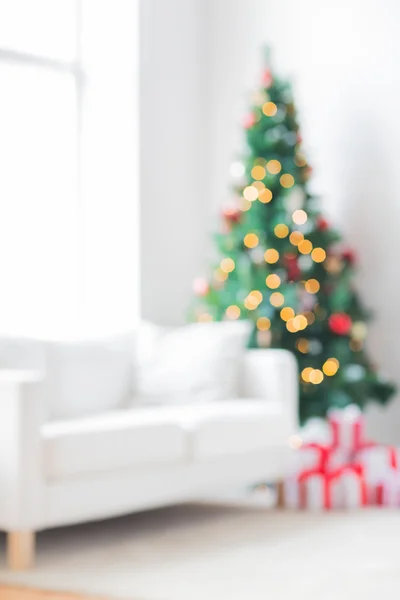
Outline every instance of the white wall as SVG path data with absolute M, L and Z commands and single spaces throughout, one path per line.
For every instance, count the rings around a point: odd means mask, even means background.
M 204 194 L 206 174 L 204 168 L 205 159 L 204 124 L 203 48 L 205 39 L 203 29 L 203 0 L 143 0 L 141 4 L 141 233 L 141 301 L 143 317 L 165 324 L 183 323 L 190 298 L 193 275 L 200 270 L 204 251 L 204 211 L 208 200 Z
M 245 92 L 251 90 L 259 75 L 261 45 L 267 41 L 273 45 L 275 63 L 280 72 L 293 78 L 304 138 L 315 170 L 314 188 L 323 195 L 323 206 L 360 256 L 359 288 L 368 306 L 377 312 L 369 342 L 371 357 L 400 385 L 400 370 L 397 363 L 400 352 L 400 336 L 398 267 L 400 207 L 400 185 L 398 179 L 398 162 L 400 158 L 400 73 L 400 44 L 398 36 L 400 5 L 396 0 L 341 0 L 329 3 L 314 0 L 209 0 L 207 15 L 209 34 L 207 42 L 208 137 L 206 146 L 208 191 L 210 205 L 215 213 L 222 200 L 227 197 L 228 169 L 236 148 L 240 148 L 239 117 L 246 103 Z M 371 432 L 386 439 L 400 439 L 400 403 L 396 402 L 385 412 L 375 411 Z

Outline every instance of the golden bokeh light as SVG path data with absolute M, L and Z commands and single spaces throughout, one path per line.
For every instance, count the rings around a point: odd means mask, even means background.
M 303 241 L 299 243 L 298 248 L 299 252 L 302 254 L 310 254 L 311 250 L 312 252 L 313 247 L 312 243 L 308 240 L 304 239 Z
M 315 321 L 315 316 L 313 312 L 309 311 L 308 311 L 304 313 L 305 318 L 306 317 L 308 324 L 309 325 L 313 324 Z
M 208 313 L 207 314 L 206 312 L 199 315 L 197 320 L 199 321 L 197 322 L 209 322 L 213 321 L 213 317 Z
M 291 319 L 287 321 L 286 326 L 287 330 L 291 333 L 295 333 L 299 330 L 294 326 L 294 319 Z
M 309 379 L 310 383 L 317 385 L 321 383 L 325 377 L 320 369 L 313 369 L 309 375 Z
M 302 447 L 303 443 L 302 439 L 299 435 L 295 434 L 291 436 L 290 436 L 288 440 L 288 444 L 290 448 L 294 450 L 298 450 Z
M 281 282 L 281 281 L 280 277 L 276 274 L 272 274 L 268 275 L 265 282 L 267 286 L 268 287 L 272 289 L 276 289 L 280 286 Z
M 266 175 L 266 171 L 264 167 L 259 165 L 252 167 L 252 169 L 251 174 L 254 180 L 262 180 Z
M 295 314 L 295 311 L 290 307 L 284 307 L 280 312 L 281 319 L 286 322 L 294 318 Z
M 246 187 L 243 191 L 243 197 L 247 200 L 251 202 L 256 200 L 258 197 L 258 190 L 255 186 L 251 185 Z
M 259 201 L 265 204 L 270 202 L 272 200 L 273 196 L 272 191 L 267 188 L 263 188 L 265 189 L 260 190 L 258 195 Z
M 240 308 L 236 305 L 230 305 L 226 310 L 226 315 L 229 319 L 234 320 L 238 319 L 239 318 L 241 313 Z
M 235 263 L 233 259 L 229 258 L 226 258 L 221 261 L 220 266 L 221 271 L 225 273 L 229 273 L 233 271 L 235 268 Z
M 258 236 L 254 233 L 248 233 L 244 238 L 243 242 L 246 247 L 250 248 L 254 248 L 258 245 L 259 241 L 259 240 Z
M 259 303 L 255 297 L 249 294 L 245 299 L 244 301 L 244 305 L 247 310 L 254 310 L 258 307 Z
M 324 364 L 322 368 L 323 371 L 326 376 L 334 376 L 337 372 L 339 368 L 340 365 L 338 360 L 333 358 L 329 358 Z
M 279 224 L 275 226 L 274 231 L 275 235 L 279 238 L 286 238 L 289 233 L 289 229 L 286 224 Z
M 298 231 L 293 231 L 290 235 L 289 239 L 292 245 L 297 246 L 304 240 L 304 236 L 302 232 Z
M 350 349 L 354 352 L 358 352 L 362 350 L 364 345 L 363 341 L 354 339 L 351 339 L 349 343 Z
M 223 271 L 219 268 L 214 272 L 214 279 L 218 282 L 225 282 L 228 277 L 228 273 Z
M 244 212 L 245 212 L 251 209 L 252 205 L 252 202 L 249 201 L 242 197 L 240 203 L 240 210 Z
M 325 260 L 326 256 L 326 253 L 324 249 L 322 248 L 317 247 L 316 249 L 315 247 L 311 254 L 312 259 L 317 263 L 321 263 Z
M 270 329 L 271 325 L 271 320 L 266 317 L 262 317 L 258 318 L 256 323 L 257 327 L 260 331 L 266 331 Z
M 293 176 L 290 174 L 283 174 L 280 178 L 280 184 L 285 188 L 290 188 L 294 185 L 295 181 Z
M 297 350 L 304 354 L 308 353 L 309 349 L 309 343 L 307 339 L 303 338 L 299 338 L 296 343 Z
M 258 305 L 259 304 L 262 302 L 263 298 L 262 292 L 258 290 L 254 290 L 250 292 L 249 296 L 255 299 Z
M 303 315 L 297 315 L 293 320 L 293 327 L 298 331 L 302 330 L 306 328 L 308 324 L 307 318 Z
M 270 264 L 275 264 L 279 259 L 279 253 L 276 249 L 270 248 L 265 251 L 264 256 L 265 261 Z
M 266 165 L 267 171 L 271 174 L 277 174 L 281 171 L 282 167 L 281 163 L 277 160 L 275 159 L 271 159 L 273 160 L 268 161 L 267 166 Z
M 267 102 L 262 105 L 262 111 L 266 116 L 270 117 L 274 116 L 277 112 L 277 107 L 275 103 L 270 101 Z
M 302 370 L 301 376 L 304 382 L 309 383 L 310 381 L 310 376 L 313 371 L 313 368 L 311 367 L 307 367 Z
M 306 166 L 307 162 L 305 158 L 302 154 L 297 154 L 294 159 L 296 166 L 301 167 Z
M 354 339 L 358 341 L 362 341 L 366 339 L 368 331 L 368 327 L 367 327 L 366 323 L 365 323 L 361 321 L 357 321 L 352 325 L 351 334 Z
M 320 289 L 320 283 L 315 279 L 311 279 L 305 282 L 305 289 L 308 293 L 312 294 L 316 294 Z
M 275 307 L 279 307 L 283 305 L 284 303 L 284 297 L 282 293 L 278 292 L 273 292 L 270 297 L 270 301 L 271 305 Z
M 343 267 L 343 262 L 339 257 L 335 256 L 328 256 L 324 264 L 325 269 L 330 273 L 333 274 L 338 274 L 342 271 Z
M 298 225 L 302 225 L 306 223 L 308 218 L 307 214 L 304 210 L 300 209 L 295 211 L 294 212 L 292 216 L 293 222 Z
M 265 188 L 265 184 L 261 181 L 254 181 L 253 183 L 252 181 L 252 186 L 256 188 L 259 192 Z

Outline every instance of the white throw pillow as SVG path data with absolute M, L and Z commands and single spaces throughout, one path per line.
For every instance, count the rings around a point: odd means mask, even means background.
M 250 323 L 246 321 L 237 322 L 197 323 L 174 329 L 164 328 L 149 324 L 142 324 L 138 332 L 137 349 L 138 353 L 137 361 L 135 402 L 149 404 L 182 404 L 236 398 L 238 394 L 238 381 L 240 362 L 246 347 L 250 331 Z
M 68 418 L 74 418 L 89 414 L 99 413 L 122 407 L 131 394 L 132 386 L 132 336 L 126 335 L 113 338 L 74 342 L 46 342 L 45 350 L 46 354 L 46 397 L 51 419 Z

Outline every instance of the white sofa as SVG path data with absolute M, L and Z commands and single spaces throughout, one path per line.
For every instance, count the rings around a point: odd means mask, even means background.
M 25 568 L 33 562 L 36 530 L 111 517 L 149 508 L 196 499 L 223 486 L 280 480 L 287 472 L 289 453 L 288 439 L 297 429 L 297 370 L 295 358 L 284 350 L 250 350 L 242 353 L 237 369 L 239 387 L 235 398 L 180 405 L 131 405 L 122 398 L 121 383 L 128 371 L 120 367 L 131 363 L 129 351 L 119 353 L 116 361 L 115 348 L 92 346 L 61 348 L 46 344 L 0 340 L 0 529 L 8 533 L 8 563 L 13 568 Z M 87 408 L 86 393 L 90 403 L 98 397 L 100 406 Z M 102 379 L 111 364 L 112 376 Z M 120 402 L 115 402 L 115 393 L 121 394 Z M 98 372 L 100 382 L 89 373 Z M 65 405 L 59 412 L 57 402 Z M 78 382 L 70 381 L 78 376 Z

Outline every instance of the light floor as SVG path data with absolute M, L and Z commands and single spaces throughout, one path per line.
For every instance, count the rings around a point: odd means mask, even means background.
M 68 594 L 42 591 L 32 591 L 22 588 L 0 587 L 0 600 L 97 600 L 93 596 L 89 599 L 86 597 Z
M 28 573 L 12 574 L 0 566 L 0 583 L 42 589 L 67 591 L 90 596 L 132 600 L 374 600 L 378 598 L 400 598 L 400 510 L 369 509 L 353 512 L 317 513 L 274 511 L 261 507 L 251 507 L 207 505 L 188 505 L 134 515 L 104 522 L 46 532 L 40 535 L 38 541 L 39 555 L 36 569 Z M 67 597 L 17 597 L 0 595 L 0 600 L 71 600 Z

